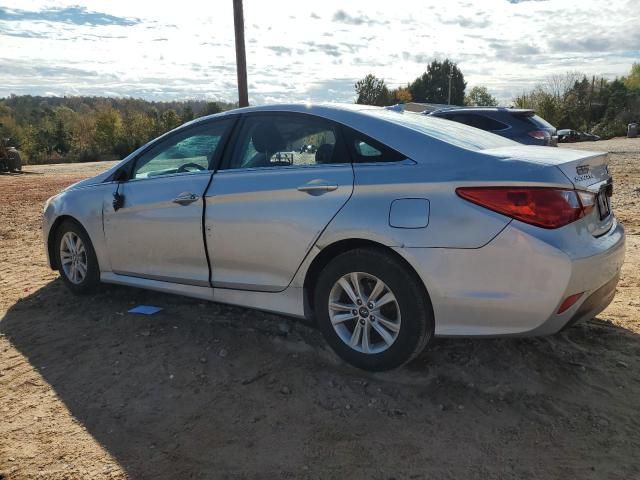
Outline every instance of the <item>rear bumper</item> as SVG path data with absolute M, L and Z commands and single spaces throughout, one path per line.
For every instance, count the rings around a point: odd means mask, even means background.
M 582 320 L 587 320 L 594 317 L 605 309 L 610 304 L 614 297 L 616 292 L 616 288 L 619 280 L 619 275 L 616 275 L 614 278 L 588 296 L 580 306 L 568 322 L 563 328 L 566 328 Z
M 517 222 L 511 222 L 490 244 L 478 249 L 433 249 L 401 248 L 397 249 L 416 269 L 429 292 L 434 310 L 436 336 L 517 336 L 548 335 L 558 331 L 571 322 L 594 316 L 605 308 L 612 300 L 624 258 L 625 240 L 623 227 L 616 222 L 608 233 L 596 239 L 578 225 L 573 227 L 576 231 L 557 232 L 558 242 L 551 241 L 548 234 L 542 238 L 536 236 L 536 230 L 524 228 Z M 565 297 L 584 291 L 579 301 L 562 314 L 556 314 Z M 589 236 L 574 241 L 569 243 L 568 238 L 576 234 Z

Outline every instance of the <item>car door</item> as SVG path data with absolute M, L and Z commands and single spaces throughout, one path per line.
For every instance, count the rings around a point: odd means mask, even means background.
M 204 194 L 212 176 L 212 166 L 223 145 L 225 136 L 232 121 L 227 119 L 206 122 L 182 129 L 160 140 L 135 159 L 130 171 L 129 180 L 119 185 L 119 193 L 125 197 L 121 208 L 115 209 L 110 195 L 105 199 L 103 211 L 105 238 L 112 271 L 119 274 L 194 285 L 209 285 L 209 268 L 202 230 Z
M 212 264 L 212 283 L 214 287 L 266 291 L 281 291 L 288 286 L 303 260 L 323 230 L 349 198 L 353 190 L 353 171 L 349 156 L 342 141 L 338 125 L 316 116 L 291 113 L 253 113 L 245 116 L 220 169 L 215 174 L 206 195 L 205 225 L 207 243 Z

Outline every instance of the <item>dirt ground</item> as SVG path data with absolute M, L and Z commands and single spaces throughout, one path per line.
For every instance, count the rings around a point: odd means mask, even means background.
M 67 185 L 106 168 L 107 163 L 25 167 L 25 173 L 0 177 L 0 479 L 130 478 L 135 479 L 273 478 L 436 479 L 640 479 L 640 138 L 581 144 L 576 147 L 611 151 L 611 170 L 615 179 L 614 211 L 627 228 L 627 256 L 616 298 L 603 314 L 553 337 L 529 339 L 437 340 L 431 349 L 403 369 L 382 374 L 367 374 L 338 362 L 313 327 L 280 316 L 128 288 L 107 286 L 95 297 L 74 297 L 66 291 L 58 276 L 46 267 L 39 228 L 43 201 Z M 163 312 L 149 317 L 126 314 L 130 306 L 141 303 L 163 306 Z

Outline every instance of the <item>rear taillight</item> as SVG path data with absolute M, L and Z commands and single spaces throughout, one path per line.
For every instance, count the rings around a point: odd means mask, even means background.
M 575 221 L 590 212 L 593 207 L 595 197 L 591 193 L 572 190 L 538 187 L 460 187 L 455 192 L 461 197 L 478 205 L 529 224 L 549 229 L 559 228 Z M 587 195 L 593 196 L 593 200 L 588 204 L 589 197 Z M 581 201 L 584 192 L 584 205 Z
M 579 199 L 584 211 L 584 215 L 588 214 L 592 211 L 595 206 L 596 195 L 593 193 L 585 191 L 577 191 Z
M 528 131 L 528 135 L 533 138 L 540 140 L 547 140 L 551 137 L 550 133 L 544 130 L 534 130 L 529 132 Z

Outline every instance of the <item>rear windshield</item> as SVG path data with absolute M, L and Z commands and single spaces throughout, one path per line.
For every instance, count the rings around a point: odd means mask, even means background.
M 526 120 L 530 123 L 539 128 L 548 129 L 552 129 L 556 127 L 554 127 L 540 116 L 533 114 L 535 115 L 528 116 L 524 119 Z
M 516 142 L 494 134 L 453 121 L 441 119 L 440 118 L 407 112 L 402 113 L 383 109 L 363 110 L 362 113 L 366 113 L 420 132 L 435 139 L 443 141 L 458 147 L 473 150 L 481 150 L 518 145 Z

